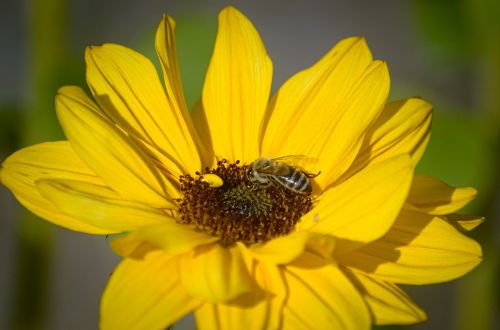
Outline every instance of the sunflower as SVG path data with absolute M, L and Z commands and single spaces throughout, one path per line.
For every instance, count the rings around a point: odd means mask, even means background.
M 387 103 L 390 77 L 385 62 L 374 60 L 364 39 L 355 37 L 340 41 L 313 66 L 294 75 L 271 97 L 272 63 L 256 30 L 248 19 L 233 7 L 227 7 L 219 14 L 219 27 L 200 102 L 189 113 L 184 99 L 176 52 L 174 20 L 165 15 L 156 33 L 156 48 L 163 72 L 163 86 L 152 62 L 133 50 L 112 43 L 86 49 L 87 80 L 93 99 L 77 86 L 61 87 L 56 98 L 57 115 L 68 141 L 48 142 L 22 149 L 5 160 L 0 173 L 2 181 L 25 207 L 56 225 L 91 234 L 113 234 L 110 247 L 123 258 L 110 279 L 101 301 L 101 329 L 163 329 L 192 312 L 200 329 L 367 329 L 373 324 L 408 324 L 425 320 L 425 314 L 397 284 L 423 284 L 447 281 L 462 276 L 480 263 L 481 246 L 461 233 L 477 226 L 483 219 L 454 213 L 476 196 L 474 188 L 454 188 L 430 176 L 413 175 L 430 137 L 431 105 L 418 97 Z

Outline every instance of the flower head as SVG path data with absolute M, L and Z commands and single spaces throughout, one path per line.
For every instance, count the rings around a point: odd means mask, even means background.
M 150 61 L 129 48 L 111 44 L 86 49 L 87 79 L 93 99 L 76 86 L 61 87 L 56 99 L 57 115 L 68 140 L 40 144 L 18 151 L 3 162 L 0 178 L 23 205 L 49 221 L 69 229 L 94 234 L 119 234 L 111 240 L 112 249 L 124 258 L 111 277 L 101 302 L 101 328 L 106 329 L 163 329 L 193 311 L 200 329 L 237 329 L 243 324 L 249 329 L 298 328 L 367 329 L 372 324 L 407 324 L 425 320 L 425 313 L 396 285 L 444 282 L 466 274 L 480 262 L 481 250 L 478 244 L 461 233 L 478 225 L 483 219 L 454 214 L 477 194 L 473 188 L 453 188 L 437 179 L 412 173 L 429 140 L 431 105 L 417 98 L 388 103 L 389 77 L 386 63 L 373 59 L 364 38 L 348 38 L 338 43 L 313 66 L 294 75 L 270 99 L 272 64 L 254 26 L 237 10 L 229 6 L 219 15 L 219 28 L 200 103 L 189 113 L 184 99 L 175 45 L 174 21 L 165 15 L 156 34 L 156 49 L 163 69 L 164 87 Z

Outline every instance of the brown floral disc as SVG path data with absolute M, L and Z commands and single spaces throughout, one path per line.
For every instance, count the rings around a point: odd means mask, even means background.
M 290 233 L 303 214 L 309 211 L 312 206 L 312 200 L 310 194 L 299 193 L 274 182 L 266 184 L 249 181 L 248 165 L 240 166 L 239 161 L 229 164 L 224 160 L 218 162 L 218 166 L 213 169 L 206 168 L 206 173 L 214 174 L 220 177 L 224 182 L 222 186 L 217 188 L 212 187 L 204 181 L 202 173 L 197 173 L 197 177 L 186 175 L 180 177 L 180 191 L 184 197 L 178 200 L 179 204 L 180 223 L 192 225 L 198 229 L 221 238 L 221 242 L 226 245 L 239 241 L 248 245 L 267 241 L 273 238 Z

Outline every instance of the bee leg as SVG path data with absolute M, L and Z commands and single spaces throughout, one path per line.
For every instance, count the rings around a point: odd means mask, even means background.
M 321 172 L 320 170 L 319 172 L 315 174 L 304 172 L 304 174 L 305 174 L 307 178 L 314 178 L 318 176 Z

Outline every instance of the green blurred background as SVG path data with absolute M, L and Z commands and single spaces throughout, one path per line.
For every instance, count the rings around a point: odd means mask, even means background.
M 129 0 L 1 0 L 0 8 L 0 161 L 18 148 L 40 142 L 61 139 L 62 135 L 54 115 L 54 97 L 58 87 L 69 84 L 85 86 L 84 46 L 109 42 L 120 43 L 143 52 L 155 61 L 153 40 L 155 29 L 165 11 L 174 16 L 178 24 L 178 42 L 183 80 L 190 106 L 198 99 L 215 36 L 218 11 L 227 4 L 235 5 L 252 20 L 261 34 L 274 64 L 274 90 L 295 72 L 310 65 L 341 38 L 353 35 L 365 36 L 375 56 L 388 62 L 392 79 L 391 99 L 420 95 L 433 103 L 435 108 L 431 142 L 418 171 L 437 176 L 456 186 L 473 186 L 479 189 L 479 197 L 464 211 L 487 216 L 487 221 L 471 234 L 483 244 L 484 260 L 480 267 L 460 280 L 438 285 L 406 288 L 428 313 L 430 320 L 410 329 L 499 329 L 499 277 L 500 198 L 499 194 L 500 90 L 500 2 L 496 0 L 349 1 L 207 1 L 157 0 L 140 2 Z M 119 260 L 108 248 L 105 238 L 79 234 L 50 225 L 25 212 L 4 187 L 0 187 L 0 329 L 97 329 L 99 298 L 109 275 Z M 176 327 L 189 329 L 195 326 L 189 318 Z

